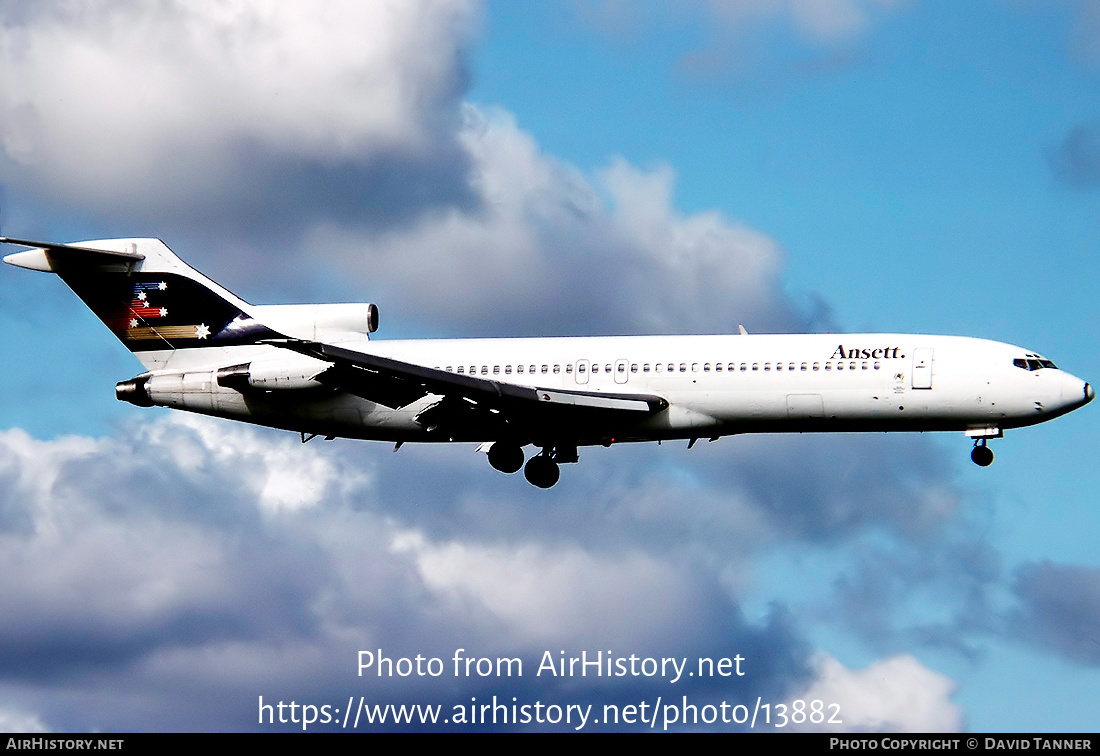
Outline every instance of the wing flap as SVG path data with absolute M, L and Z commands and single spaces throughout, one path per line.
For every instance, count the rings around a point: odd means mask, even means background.
M 537 389 L 539 401 L 552 403 L 560 406 L 628 412 L 637 412 L 648 413 L 653 411 L 653 400 L 657 398 L 644 395 L 632 395 L 610 394 L 591 392 L 574 392 L 558 390 Z
M 316 378 L 321 383 L 334 388 L 338 388 L 395 410 L 408 405 L 429 394 L 421 385 L 383 372 L 339 361 L 332 363 L 332 367 L 319 374 Z

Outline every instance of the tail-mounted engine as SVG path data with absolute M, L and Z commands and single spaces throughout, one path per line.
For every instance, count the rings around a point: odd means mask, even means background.
M 379 320 L 379 308 L 373 303 L 339 303 L 334 304 L 284 305 L 271 305 L 253 306 L 250 311 L 251 316 L 271 329 L 291 337 L 309 340 L 330 340 L 334 335 L 351 333 L 366 336 L 378 330 Z
M 279 360 L 255 361 L 222 368 L 216 371 L 216 381 L 218 385 L 245 393 L 257 391 L 280 391 L 314 389 L 320 388 L 324 385 L 315 378 L 331 367 L 329 363 L 297 355 L 291 355 Z

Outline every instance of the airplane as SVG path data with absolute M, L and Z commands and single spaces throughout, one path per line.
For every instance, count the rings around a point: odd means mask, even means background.
M 298 432 L 303 443 L 319 436 L 388 441 L 397 449 L 406 442 L 472 442 L 501 473 L 523 472 L 532 485 L 547 489 L 559 482 L 559 465 L 579 461 L 578 448 L 629 442 L 710 439 L 741 433 L 956 431 L 973 439 L 972 460 L 983 468 L 994 461 L 988 440 L 1002 437 L 1005 430 L 1045 422 L 1089 403 L 1095 389 L 1032 350 L 979 338 L 907 334 L 748 334 L 743 327 L 731 335 L 375 340 L 380 310 L 372 303 L 251 305 L 187 265 L 158 238 L 112 239 L 59 244 L 0 237 L 0 242 L 32 248 L 2 258 L 10 265 L 57 274 L 141 362 L 146 372 L 116 385 L 116 398 L 143 407 L 162 406 Z

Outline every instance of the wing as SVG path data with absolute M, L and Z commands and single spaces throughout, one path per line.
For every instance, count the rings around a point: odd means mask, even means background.
M 476 429 L 493 433 L 554 435 L 578 431 L 593 423 L 614 425 L 636 421 L 665 409 L 669 404 L 663 397 L 647 394 L 589 392 L 524 386 L 453 373 L 319 342 L 290 339 L 263 342 L 329 362 L 332 366 L 315 377 L 320 382 L 393 409 L 402 408 L 426 396 L 435 395 L 441 398 L 417 414 L 416 420 L 429 431 L 437 431 L 444 435 L 456 435 L 452 431 Z

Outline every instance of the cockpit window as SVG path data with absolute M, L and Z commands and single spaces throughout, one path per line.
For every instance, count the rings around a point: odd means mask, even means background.
M 1030 371 L 1035 371 L 1046 368 L 1049 369 L 1057 369 L 1056 365 L 1050 360 L 1029 354 L 1026 358 L 1017 358 L 1013 360 L 1013 366 Z

